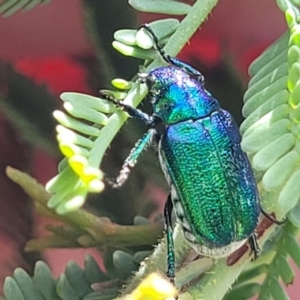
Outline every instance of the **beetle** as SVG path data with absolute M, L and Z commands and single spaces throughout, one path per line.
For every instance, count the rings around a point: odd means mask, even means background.
M 204 78 L 202 74 L 191 66 L 177 59 L 166 54 L 159 44 L 157 37 L 149 25 L 145 24 L 141 28 L 151 35 L 156 49 L 162 58 L 169 65 L 162 67 L 156 68 L 147 73 L 140 73 L 138 82 L 148 86 L 148 93 L 147 97 L 152 104 L 153 114 L 149 115 L 140 110 L 118 101 L 110 95 L 100 91 L 101 96 L 126 112 L 132 117 L 143 121 L 150 128 L 135 145 L 123 165 L 119 175 L 113 182 L 109 181 L 114 187 L 120 187 L 127 179 L 131 169 L 135 166 L 139 157 L 143 151 L 153 144 L 157 146 L 160 165 L 170 188 L 170 193 L 165 204 L 164 213 L 164 218 L 167 243 L 167 275 L 173 283 L 175 276 L 175 269 L 174 246 L 172 236 L 171 214 L 173 209 L 186 238 L 197 252 L 205 256 L 214 257 L 225 257 L 232 253 L 248 240 L 251 249 L 256 259 L 260 252 L 255 232 L 261 213 L 274 222 L 280 223 L 261 209 L 257 187 L 247 154 L 241 148 L 241 136 L 232 115 L 221 107 L 217 100 L 205 89 Z M 162 123 L 164 128 L 161 135 L 156 128 L 157 123 Z

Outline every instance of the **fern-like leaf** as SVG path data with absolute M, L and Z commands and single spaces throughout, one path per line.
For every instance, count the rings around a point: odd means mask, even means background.
M 48 266 L 44 262 L 40 261 L 36 263 L 33 277 L 29 276 L 23 269 L 16 269 L 12 277 L 7 277 L 5 281 L 4 288 L 5 300 L 56 300 L 83 299 L 89 294 L 94 292 L 91 285 L 100 282 L 107 281 L 108 277 L 102 272 L 97 263 L 89 254 L 85 258 L 85 266 L 82 270 L 75 262 L 70 262 L 67 266 L 64 274 L 60 275 L 59 279 L 54 279 Z M 118 287 L 115 287 L 114 297 L 118 292 Z M 111 299 L 109 294 L 107 297 L 102 299 Z M 105 295 L 105 291 L 101 294 Z M 101 293 L 97 293 L 98 297 Z
M 300 187 L 299 183 L 300 177 L 300 145 L 299 134 L 300 106 L 299 99 L 300 84 L 298 83 L 300 66 L 300 45 L 298 40 L 300 35 L 298 20 L 300 15 L 299 10 L 289 1 L 278 1 L 280 6 L 285 12 L 289 30 L 279 41 L 256 60 L 250 67 L 250 74 L 253 76 L 249 83 L 249 88 L 244 97 L 245 103 L 243 113 L 246 118 L 245 122 L 241 125 L 241 131 L 243 135 L 242 147 L 252 158 L 252 164 L 259 181 L 262 204 L 268 211 L 275 212 L 277 217 L 281 218 L 297 205 L 300 195 Z M 292 215 L 295 219 L 295 213 L 289 216 L 292 222 L 299 222 L 299 215 L 297 220 L 292 220 Z
M 24 270 L 19 268 L 15 270 L 12 277 L 7 277 L 5 281 L 4 288 L 5 299 L 0 297 L 1 300 L 107 300 L 114 299 L 119 293 L 122 283 L 119 279 L 111 279 L 115 276 L 109 276 L 100 269 L 97 263 L 91 255 L 86 255 L 84 263 L 84 269 L 80 268 L 78 264 L 72 261 L 68 263 L 64 273 L 60 275 L 58 279 L 54 279 L 49 268 L 42 260 L 36 263 L 33 276 L 28 275 Z M 159 274 L 151 274 L 133 290 L 130 299 L 145 299 L 162 300 L 168 297 L 174 297 L 177 293 L 175 287 Z
M 266 247 L 264 252 L 260 259 L 256 262 L 254 268 L 249 265 L 250 269 L 244 271 L 233 286 L 231 291 L 227 293 L 224 300 L 241 299 L 248 299 L 255 295 L 258 295 L 258 299 L 290 299 L 281 286 L 292 284 L 294 277 L 294 273 L 289 261 L 288 260 L 289 257 L 294 259 L 295 255 L 294 254 L 300 251 L 298 243 L 296 241 L 299 229 L 289 222 L 276 234 L 271 238 L 270 247 Z M 244 295 L 243 297 L 237 298 L 238 295 Z M 299 263 L 298 254 L 297 254 L 296 259 Z
M 104 154 L 116 134 L 127 119 L 127 115 L 119 111 L 109 116 L 104 115 L 113 113 L 113 108 L 107 103 L 98 98 L 76 93 L 63 93 L 62 100 L 66 102 L 64 106 L 69 114 L 59 111 L 54 113 L 55 118 L 64 126 L 57 126 L 60 149 L 67 158 L 68 166 L 60 169 L 60 173 L 47 184 L 47 191 L 54 194 L 48 204 L 50 208 L 55 208 L 58 213 L 62 214 L 80 207 L 84 202 L 88 192 L 99 192 L 103 189 L 102 174 L 98 169 Z M 164 38 L 173 33 L 165 47 L 167 52 L 172 55 L 176 55 L 205 18 L 217 1 L 210 1 L 197 1 L 181 23 L 173 19 L 168 19 L 151 23 L 158 32 L 158 36 Z M 145 69 L 148 71 L 162 64 L 158 54 L 151 50 L 144 50 L 150 47 L 145 45 L 144 39 L 134 38 L 134 32 L 127 30 L 116 34 L 117 40 L 112 45 L 123 54 L 138 57 L 143 57 L 151 60 L 156 59 Z M 146 86 L 131 81 L 124 87 L 119 81 L 114 85 L 119 89 L 126 88 L 121 92 L 109 91 L 118 99 L 124 99 L 124 103 L 136 107 L 146 95 Z M 175 1 L 166 1 L 170 6 Z M 68 129 L 74 130 L 72 134 Z M 157 4 L 160 1 L 153 1 Z M 67 140 L 66 136 L 71 136 Z M 128 87 L 132 88 L 127 91 Z
M 190 5 L 176 1 L 170 0 L 166 1 L 162 0 L 147 1 L 139 0 L 129 0 L 129 4 L 134 8 L 139 11 L 143 12 L 156 13 L 172 15 L 184 15 L 188 14 L 192 7 Z
M 3 16 L 8 17 L 20 10 L 27 11 L 31 10 L 31 9 L 40 4 L 48 4 L 52 1 L 50 0 L 5 0 L 0 2 L 0 12 Z
M 261 280 L 261 276 L 265 276 L 261 287 L 255 286 L 260 299 L 289 299 L 280 282 L 286 285 L 293 283 L 294 273 L 287 258 L 291 257 L 299 268 L 299 253 L 300 249 L 297 239 L 299 220 L 299 204 L 300 190 L 299 185 L 300 167 L 299 162 L 300 158 L 299 143 L 299 100 L 298 91 L 300 87 L 298 82 L 299 78 L 300 47 L 299 38 L 300 34 L 298 21 L 300 15 L 299 11 L 292 1 L 283 0 L 277 1 L 279 6 L 285 13 L 289 31 L 250 65 L 249 73 L 252 77 L 249 83 L 249 88 L 244 97 L 245 102 L 243 113 L 246 118 L 241 127 L 243 138 L 242 146 L 249 154 L 252 160 L 252 165 L 256 173 L 259 183 L 262 205 L 270 211 L 275 212 L 277 217 L 281 218 L 288 213 L 289 222 L 277 232 L 273 233 L 273 237 L 266 245 L 266 250 L 253 268 L 242 273 L 238 281 L 234 285 L 232 291 L 227 294 L 225 299 L 239 299 L 235 297 L 238 293 L 246 295 L 243 299 L 247 299 L 254 295 L 250 293 L 253 280 Z

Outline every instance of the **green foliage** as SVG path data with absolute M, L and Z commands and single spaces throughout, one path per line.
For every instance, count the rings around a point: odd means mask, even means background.
M 156 243 L 158 237 L 162 236 L 163 224 L 161 217 L 153 223 L 146 219 L 140 216 L 136 216 L 133 221 L 133 225 L 121 225 L 114 223 L 106 217 L 99 217 L 85 210 L 81 209 L 71 212 L 63 216 L 57 214 L 47 206 L 50 196 L 45 190 L 43 186 L 37 182 L 27 174 L 15 169 L 9 167 L 6 171 L 8 177 L 23 188 L 24 190 L 34 202 L 38 213 L 61 222 L 63 224 L 58 226 L 49 225 L 44 228 L 52 234 L 31 240 L 26 244 L 26 251 L 41 251 L 50 248 L 61 248 L 96 247 L 104 252 L 111 258 L 107 261 L 111 261 L 112 253 L 117 249 L 124 249 L 132 254 L 139 251 L 151 250 L 154 243 Z M 137 261 L 137 256 L 132 260 Z M 106 263 L 106 269 L 110 268 Z
M 298 202 L 300 194 L 300 168 L 299 161 L 300 149 L 299 130 L 300 110 L 298 91 L 300 87 L 299 83 L 300 57 L 299 38 L 300 34 L 298 21 L 300 15 L 298 10 L 288 1 L 278 1 L 281 8 L 285 13 L 289 31 L 271 47 L 262 54 L 250 67 L 249 71 L 252 77 L 249 83 L 249 87 L 244 97 L 243 115 L 247 118 L 241 126 L 241 131 L 243 135 L 242 147 L 252 157 L 252 165 L 256 173 L 259 184 L 262 204 L 267 210 L 275 212 L 276 216 L 281 218 L 289 212 L 288 218 L 295 224 L 299 224 L 299 214 L 294 213 L 293 209 L 298 209 Z
M 119 286 L 114 285 L 109 289 L 100 292 L 96 292 L 91 288 L 92 284 L 103 282 L 109 279 L 107 275 L 100 269 L 97 263 L 90 255 L 85 257 L 84 265 L 84 269 L 82 269 L 74 262 L 69 262 L 66 268 L 65 273 L 60 275 L 58 279 L 54 279 L 48 266 L 42 261 L 37 262 L 35 267 L 33 277 L 29 276 L 23 269 L 16 269 L 12 277 L 7 277 L 5 283 L 4 288 L 5 300 L 66 300 L 87 299 L 91 300 L 102 299 L 110 299 L 116 296 L 118 292 Z
M 27 11 L 31 10 L 31 9 L 40 4 L 48 4 L 52 1 L 50 0 L 5 0 L 0 2 L 0 12 L 4 17 L 8 17 L 20 10 Z
M 103 113 L 111 113 L 113 108 L 107 103 L 98 98 L 74 93 L 62 94 L 62 99 L 65 103 L 64 106 L 71 116 L 59 111 L 54 113 L 55 118 L 65 127 L 58 126 L 57 131 L 59 132 L 60 148 L 68 161 L 68 165 L 64 164 L 60 169 L 60 173 L 47 184 L 47 191 L 55 195 L 49 200 L 49 207 L 56 209 L 57 213 L 63 214 L 82 206 L 89 192 L 99 192 L 103 189 L 102 174 L 98 169 L 104 155 L 111 142 L 128 117 L 125 113 L 118 111 L 107 118 Z M 207 5 L 198 0 L 179 25 L 177 21 L 173 19 L 164 20 L 151 23 L 157 31 L 159 37 L 169 38 L 165 48 L 169 54 L 176 55 L 203 21 L 216 1 L 207 1 Z M 145 50 L 144 41 L 134 40 L 134 32 L 117 32 L 116 37 L 120 39 L 112 45 L 123 54 L 153 60 L 153 55 L 156 59 L 144 71 L 149 70 L 160 65 L 161 61 L 153 50 Z M 127 104 L 136 107 L 146 95 L 146 86 L 129 81 L 130 90 L 110 91 L 116 98 L 122 100 Z M 155 5 L 157 9 L 161 6 L 161 1 L 154 1 L 149 9 L 147 2 L 141 1 L 134 1 L 134 5 L 139 4 L 139 9 L 143 8 L 150 13 Z M 77 131 L 72 136 L 72 140 L 68 140 L 67 144 L 60 139 L 60 135 L 66 127 Z M 168 8 L 171 15 L 174 9 L 174 1 L 167 1 L 163 8 Z M 86 103 L 87 107 L 83 107 L 82 103 Z M 81 118 L 83 122 L 74 118 Z M 91 142 L 86 141 L 89 137 Z M 136 46 L 140 44 L 143 48 Z
M 245 104 L 242 112 L 246 118 L 245 122 L 240 126 L 243 137 L 242 146 L 249 154 L 252 159 L 252 165 L 256 173 L 259 183 L 262 205 L 268 210 L 275 212 L 277 217 L 281 218 L 287 214 L 289 220 L 266 244 L 266 250 L 254 267 L 242 273 L 230 292 L 224 299 L 247 299 L 257 294 L 259 295 L 258 299 L 290 299 L 281 286 L 279 278 L 286 285 L 293 283 L 294 274 L 287 257 L 292 258 L 299 268 L 299 252 L 300 248 L 297 239 L 299 220 L 299 198 L 300 194 L 299 183 L 300 166 L 299 161 L 299 116 L 299 101 L 298 90 L 300 86 L 298 81 L 299 77 L 300 48 L 299 38 L 300 34 L 298 21 L 300 14 L 297 8 L 289 1 L 278 1 L 278 5 L 285 13 L 289 31 L 250 65 L 249 72 L 252 77 L 249 83 L 249 87 L 244 97 Z M 264 279 L 261 285 L 253 283 L 257 276 L 264 275 Z
M 299 51 L 299 47 L 292 42 L 290 37 L 287 33 L 279 41 L 256 60 L 250 67 L 250 72 L 253 76 L 249 83 L 249 88 L 245 94 L 245 104 L 243 109 L 243 113 L 246 118 L 245 122 L 241 126 L 241 131 L 243 135 L 242 147 L 249 153 L 252 158 L 252 165 L 255 171 L 260 185 L 263 205 L 267 210 L 274 211 L 279 218 L 283 216 L 296 205 L 299 197 L 300 191 L 297 184 L 299 177 L 299 166 L 297 162 L 299 159 L 299 139 L 294 135 L 298 128 L 296 113 L 298 109 L 297 104 L 292 102 L 295 97 L 294 93 L 295 89 L 286 88 L 289 85 L 291 73 L 298 62 L 294 63 L 292 68 L 288 66 L 288 62 L 295 51 Z M 274 205 L 277 201 L 278 205 Z
M 129 0 L 129 4 L 138 11 L 152 13 L 156 13 L 172 15 L 184 15 L 188 14 L 191 8 L 191 6 L 190 5 L 171 0 L 167 1 L 159 0 L 149 1 L 133 0 Z
M 299 229 L 290 223 L 286 223 L 281 229 L 274 233 L 270 240 L 265 245 L 262 257 L 256 262 L 254 268 L 251 263 L 246 270 L 240 275 L 237 281 L 233 284 L 232 288 L 223 299 L 225 300 L 248 299 L 258 294 L 258 299 L 270 299 L 270 298 L 283 300 L 289 298 L 282 287 L 283 284 L 288 285 L 293 283 L 294 273 L 288 259 L 289 257 L 293 259 L 297 266 L 300 267 L 299 260 L 299 253 L 300 247 L 296 240 L 299 232 Z M 280 281 L 281 278 L 282 284 Z

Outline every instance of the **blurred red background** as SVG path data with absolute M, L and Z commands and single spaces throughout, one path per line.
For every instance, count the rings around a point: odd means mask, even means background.
M 89 93 L 90 89 L 86 80 L 86 73 L 82 66 L 70 58 L 74 57 L 93 56 L 94 50 L 84 28 L 83 20 L 82 3 L 78 0 L 54 0 L 51 4 L 44 6 L 38 6 L 28 13 L 20 12 L 8 18 L 0 18 L 0 61 L 11 63 L 17 70 L 38 82 L 47 84 L 53 94 L 58 95 L 64 91 L 76 91 Z M 271 43 L 286 30 L 284 17 L 277 7 L 274 0 L 255 1 L 251 0 L 222 0 L 201 29 L 197 31 L 191 42 L 183 51 L 181 57 L 197 57 L 208 65 L 213 64 L 219 59 L 225 49 L 234 60 L 236 66 L 240 72 L 241 76 L 247 77 L 246 71 L 249 64 L 263 49 Z M 12 165 L 30 171 L 40 182 L 45 183 L 56 174 L 57 161 L 40 149 L 36 149 L 31 153 L 30 166 L 26 155 L 27 147 L 16 133 L 4 116 L 0 117 L 1 161 L 0 179 L 1 195 L 1 210 L 5 211 L 6 217 L 0 221 L 0 240 L 1 244 L 0 269 L 1 281 L 6 275 L 10 275 L 15 267 L 24 266 L 23 258 L 18 256 L 19 250 L 6 223 L 18 221 L 19 227 L 28 228 L 27 236 L 31 235 L 31 225 L 20 222 L 20 217 L 28 208 L 24 209 L 25 204 L 19 201 L 22 197 L 22 191 L 4 177 L 4 169 L 6 165 Z M 69 260 L 76 260 L 82 266 L 84 254 L 88 252 L 97 256 L 101 260 L 97 252 L 92 250 L 48 250 L 43 255 L 50 265 L 55 275 L 60 274 Z M 294 284 L 286 289 L 292 299 L 298 299 L 297 293 L 299 281 L 299 275 Z M 34 228 L 37 234 L 42 232 L 43 225 L 49 221 L 36 216 Z M 140 15 L 141 22 L 159 17 L 152 15 L 148 16 Z

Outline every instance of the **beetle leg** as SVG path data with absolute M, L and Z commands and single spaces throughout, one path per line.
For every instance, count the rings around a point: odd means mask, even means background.
M 256 260 L 260 255 L 260 253 L 261 251 L 257 241 L 256 233 L 255 232 L 248 238 L 249 246 L 250 244 L 251 253 L 253 253 L 254 257 L 253 256 L 253 260 Z
M 285 224 L 284 223 L 286 222 L 286 219 L 285 219 L 282 221 L 275 220 L 277 219 L 273 217 L 262 209 L 261 210 L 262 214 L 273 223 L 279 225 Z
M 131 116 L 131 117 L 142 120 L 145 124 L 149 126 L 153 126 L 157 123 L 158 119 L 157 119 L 153 116 L 149 115 L 146 113 L 142 111 L 124 103 L 115 99 L 114 97 L 102 91 L 100 91 L 100 96 L 101 98 L 113 103 L 115 106 L 120 108 Z
M 167 242 L 167 276 L 170 280 L 173 284 L 174 283 L 175 277 L 175 258 L 174 249 L 173 234 L 173 230 L 171 222 L 171 218 L 173 206 L 173 204 L 171 200 L 171 195 L 169 194 L 168 198 L 165 204 L 164 211 L 164 217 L 165 227 Z
M 157 139 L 156 138 L 158 135 L 156 130 L 152 128 L 151 128 L 143 135 L 141 139 L 140 138 L 131 151 L 129 155 L 126 159 L 117 178 L 113 180 L 106 178 L 106 181 L 110 184 L 115 188 L 119 188 L 120 187 L 124 184 L 128 177 L 131 170 L 135 165 L 136 164 L 139 157 L 151 144 L 156 143 L 157 143 Z

